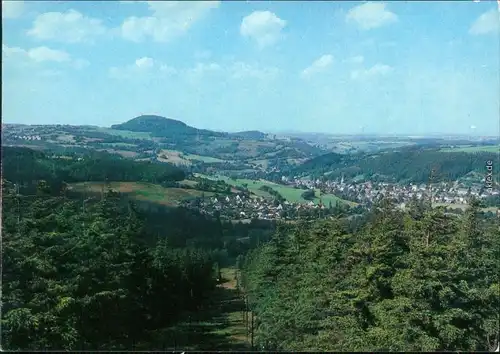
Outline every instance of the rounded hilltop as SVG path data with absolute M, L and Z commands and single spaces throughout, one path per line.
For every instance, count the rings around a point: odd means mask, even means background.
M 124 123 L 113 125 L 110 127 L 113 129 L 133 131 L 144 132 L 150 132 L 167 129 L 177 129 L 192 130 L 196 130 L 195 128 L 187 126 L 184 122 L 156 115 L 141 115 L 130 120 Z

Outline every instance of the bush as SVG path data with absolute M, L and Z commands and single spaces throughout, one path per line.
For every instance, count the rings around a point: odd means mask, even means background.
M 315 197 L 315 191 L 310 189 L 311 190 L 307 190 L 301 194 L 301 197 L 306 200 L 313 200 Z

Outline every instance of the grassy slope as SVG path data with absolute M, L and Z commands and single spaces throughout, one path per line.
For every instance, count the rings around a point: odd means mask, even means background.
M 210 192 L 203 192 L 198 190 L 181 188 L 165 188 L 155 184 L 134 182 L 111 182 L 110 187 L 114 190 L 130 195 L 133 199 L 148 201 L 164 205 L 173 206 L 178 205 L 181 201 L 203 196 L 203 194 L 208 197 L 214 194 Z M 84 182 L 80 183 L 71 184 L 72 190 L 80 192 L 97 193 L 101 192 L 103 185 L 101 182 Z
M 91 130 L 93 130 L 105 133 L 112 135 L 115 135 L 127 138 L 146 139 L 147 139 L 151 138 L 151 134 L 147 132 L 136 132 L 121 130 L 117 130 L 109 128 L 101 127 L 96 127 Z
M 168 150 L 166 149 L 161 151 L 177 154 L 178 154 L 184 158 L 182 159 L 189 160 L 195 160 L 202 161 L 208 163 L 220 162 L 224 162 L 224 160 L 217 158 L 209 156 L 205 156 L 193 154 L 185 153 L 181 151 L 175 150 Z
M 301 195 L 305 190 L 297 189 L 292 187 L 274 183 L 269 181 L 259 180 L 241 179 L 233 180 L 228 177 L 224 176 L 210 177 L 212 176 L 199 175 L 202 177 L 210 179 L 217 179 L 225 181 L 227 184 L 235 186 L 241 186 L 244 184 L 248 184 L 247 188 L 253 193 L 259 196 L 266 197 L 270 197 L 270 194 L 259 189 L 265 185 L 275 190 L 290 202 L 301 203 L 307 202 Z M 327 206 L 330 202 L 334 205 L 338 202 L 343 202 L 352 205 L 356 205 L 356 203 L 345 201 L 331 194 L 324 194 L 320 197 Z M 315 197 L 314 202 L 319 204 L 319 198 Z M 316 195 L 319 195 L 319 191 L 316 191 Z

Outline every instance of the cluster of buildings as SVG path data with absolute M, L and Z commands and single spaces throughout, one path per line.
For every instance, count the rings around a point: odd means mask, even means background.
M 257 219 L 273 220 L 278 219 L 293 219 L 302 212 L 311 211 L 315 209 L 325 208 L 325 206 L 320 206 L 311 201 L 306 204 L 292 203 L 287 201 L 280 203 L 268 198 L 258 197 L 255 196 L 249 197 L 237 194 L 236 195 L 216 196 L 209 198 L 186 201 L 184 206 L 198 209 L 201 213 L 212 215 L 218 213 L 228 219 L 234 220 Z
M 38 141 L 42 140 L 42 137 L 39 135 L 14 135 L 10 137 L 14 139 L 15 139 L 31 141 Z
M 467 204 L 468 197 L 473 196 L 479 199 L 485 198 L 492 195 L 498 195 L 500 191 L 493 189 L 488 189 L 477 183 L 467 187 L 457 182 L 447 182 L 435 183 L 431 185 L 423 184 L 411 184 L 406 185 L 382 182 L 374 182 L 370 181 L 361 183 L 344 182 L 343 178 L 339 181 L 328 181 L 314 180 L 290 179 L 282 178 L 282 183 L 300 188 L 314 188 L 319 189 L 324 193 L 329 193 L 334 194 L 342 198 L 364 204 L 368 204 L 372 203 L 381 196 L 389 196 L 395 199 L 400 203 L 405 203 L 416 197 L 418 199 L 432 195 L 432 202 L 436 203 L 453 204 Z
M 402 208 L 413 198 L 419 199 L 432 197 L 432 202 L 436 204 L 451 205 L 466 205 L 469 197 L 473 196 L 480 199 L 493 195 L 499 195 L 498 190 L 486 188 L 479 184 L 472 184 L 468 187 L 458 182 L 443 182 L 430 185 L 426 184 L 416 184 L 410 183 L 406 185 L 392 183 L 371 181 L 359 183 L 351 182 L 345 182 L 343 178 L 337 181 L 308 180 L 295 178 L 291 179 L 284 177 L 281 183 L 303 189 L 318 189 L 325 194 L 333 194 L 343 199 L 356 202 L 364 206 L 369 207 L 383 196 L 388 196 L 394 199 Z M 194 200 L 184 202 L 186 206 L 195 208 L 206 214 L 213 215 L 217 213 L 225 218 L 233 220 L 258 219 L 277 220 L 275 219 L 290 220 L 305 216 L 329 215 L 329 207 L 312 202 L 292 203 L 287 201 L 280 203 L 273 199 L 239 194 L 233 194 Z

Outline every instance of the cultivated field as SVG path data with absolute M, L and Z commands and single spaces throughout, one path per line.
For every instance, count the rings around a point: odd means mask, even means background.
M 185 153 L 175 150 L 164 149 L 159 152 L 158 156 L 158 160 L 162 162 L 168 162 L 173 164 L 182 165 L 191 165 L 193 161 L 201 161 L 206 163 L 223 162 L 225 161 L 214 157 Z
M 194 154 L 182 153 L 183 157 L 188 160 L 194 160 L 201 161 L 207 163 L 211 163 L 224 162 L 224 160 L 218 158 L 207 156 L 198 155 Z
M 155 184 L 135 182 L 111 182 L 110 185 L 111 189 L 127 195 L 137 200 L 147 201 L 169 206 L 176 206 L 182 201 L 204 196 L 207 197 L 214 195 L 210 192 L 203 192 L 198 190 L 181 188 L 165 188 Z M 85 192 L 94 194 L 102 192 L 104 184 L 100 182 L 84 182 L 80 183 L 71 184 L 70 189 L 77 192 L 85 193 Z

